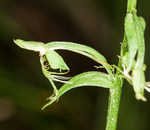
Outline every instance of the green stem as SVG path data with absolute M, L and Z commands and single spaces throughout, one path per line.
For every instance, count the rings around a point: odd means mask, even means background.
M 127 11 L 128 13 L 132 13 L 135 9 L 136 11 L 137 0 L 128 0 Z
M 118 75 L 120 75 L 118 71 L 117 71 L 115 80 L 115 84 L 114 86 L 115 88 L 109 90 L 109 99 L 107 119 L 106 130 L 116 130 L 117 126 L 118 115 L 120 100 L 122 88 L 123 79 Z M 137 0 L 128 0 L 127 9 L 127 13 L 132 13 L 136 11 Z M 122 46 L 121 51 L 121 56 L 125 50 L 125 47 Z M 120 60 L 118 66 L 121 70 L 122 69 Z M 122 43 L 125 44 L 125 42 Z
M 109 90 L 109 95 L 108 110 L 107 119 L 106 130 L 116 130 L 117 125 L 118 115 L 120 101 L 122 86 L 122 78 L 118 77 L 120 76 L 118 75 L 117 74 L 115 84 L 115 88 Z

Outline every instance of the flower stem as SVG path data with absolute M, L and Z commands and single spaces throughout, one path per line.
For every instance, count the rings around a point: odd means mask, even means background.
M 132 11 L 136 10 L 137 0 L 128 0 L 127 11 L 128 13 L 132 13 Z
M 119 75 L 120 75 L 119 72 L 116 72 L 116 75 L 114 88 L 110 89 L 109 91 L 109 95 L 108 110 L 107 119 L 106 130 L 116 130 L 117 128 L 118 113 L 119 109 L 120 100 L 122 88 L 123 80 Z M 137 0 L 128 0 L 127 9 L 127 13 L 132 13 L 136 11 Z M 122 47 L 121 48 L 121 56 L 123 51 L 124 53 L 124 49 L 126 48 Z M 118 66 L 121 70 L 122 69 L 120 60 Z
M 117 125 L 118 115 L 120 101 L 122 86 L 122 78 L 118 77 L 120 76 L 118 75 L 117 74 L 115 84 L 115 88 L 110 89 L 109 91 L 109 95 L 108 108 L 107 119 L 106 130 L 116 130 Z

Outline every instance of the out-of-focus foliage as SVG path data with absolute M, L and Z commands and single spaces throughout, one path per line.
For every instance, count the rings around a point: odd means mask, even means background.
M 107 91 L 101 88 L 87 88 L 89 87 L 75 89 L 64 96 L 63 100 L 61 100 L 56 104 L 51 106 L 44 111 L 39 110 L 45 103 L 44 99 L 52 92 L 51 86 L 48 89 L 49 83 L 43 76 L 40 70 L 39 60 L 34 52 L 23 51 L 14 45 L 12 39 L 19 38 L 26 40 L 31 40 L 47 42 L 54 41 L 69 41 L 81 43 L 84 43 L 98 50 L 113 63 L 119 59 L 115 54 L 119 54 L 120 46 L 119 42 L 123 40 L 123 24 L 125 12 L 126 1 L 122 0 L 109 1 L 103 0 L 54 0 L 38 1 L 34 0 L 26 1 L 12 0 L 1 0 L 0 3 L 0 130 L 47 130 L 92 130 L 103 130 L 105 125 L 105 119 L 107 107 L 107 100 L 106 102 Z M 145 103 L 138 101 L 134 98 L 134 92 L 128 87 L 124 86 L 121 104 L 119 122 L 119 130 L 146 130 L 150 129 L 149 122 L 150 104 L 149 100 Z M 88 59 L 84 59 L 83 57 L 73 53 L 65 53 L 60 52 L 65 58 L 68 65 L 73 70 L 70 74 L 70 76 L 89 70 L 96 70 L 93 66 L 97 64 Z M 150 40 L 150 20 L 149 7 L 150 1 L 146 1 L 138 0 L 138 7 L 141 15 L 145 17 L 147 25 L 145 34 L 146 38 L 146 58 L 147 70 L 150 70 L 149 66 L 150 48 L 149 44 Z M 147 76 L 147 80 L 150 80 L 150 71 L 146 72 Z M 30 56 L 31 62 L 27 61 Z

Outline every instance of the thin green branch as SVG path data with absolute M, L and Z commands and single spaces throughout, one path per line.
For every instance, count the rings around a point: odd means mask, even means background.
M 130 13 L 135 10 L 136 10 L 137 0 L 128 0 L 127 11 L 129 13 Z
M 120 101 L 122 88 L 123 80 L 119 73 L 121 73 L 117 70 L 116 74 L 115 78 L 116 77 L 114 82 L 115 82 L 114 88 L 109 90 L 109 95 L 108 108 L 107 119 L 106 130 L 116 130 L 117 128 L 117 126 L 118 114 Z M 128 0 L 127 9 L 127 13 L 131 13 L 135 11 L 136 11 L 137 0 Z M 126 53 L 126 41 L 123 41 L 121 49 L 121 57 L 125 51 Z M 118 67 L 121 71 L 122 70 L 121 59 L 119 61 Z M 125 35 L 124 33 L 124 37 L 125 39 Z
M 116 77 L 115 84 L 115 88 L 109 90 L 109 96 L 108 107 L 107 122 L 106 126 L 106 130 L 116 130 L 117 126 L 118 115 L 120 100 L 122 88 L 122 81 L 123 81 L 121 77 L 120 78 L 118 74 Z

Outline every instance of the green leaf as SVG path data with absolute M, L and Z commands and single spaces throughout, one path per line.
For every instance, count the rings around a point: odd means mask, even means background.
M 49 51 L 46 51 L 45 55 L 47 60 L 49 64 L 52 69 L 59 69 L 61 73 L 62 70 L 67 70 L 68 72 L 69 68 L 65 62 L 64 61 L 62 57 L 56 52 L 52 50 L 47 50 Z
M 14 43 L 20 47 L 24 49 L 35 51 L 42 52 L 44 51 L 45 53 L 44 44 L 45 43 L 41 42 L 27 41 L 25 41 L 20 39 L 16 39 L 15 41 L 14 39 Z
M 46 44 L 45 47 L 48 50 L 56 50 L 58 49 L 67 50 L 81 54 L 88 57 L 101 64 L 104 66 L 108 73 L 112 75 L 112 73 L 111 69 L 112 69 L 111 65 L 108 64 L 107 61 L 104 56 L 94 49 L 90 47 L 83 45 L 75 43 L 69 42 L 50 42 Z
M 39 51 L 42 55 L 45 55 L 47 60 L 49 64 L 52 69 L 59 69 L 60 71 L 63 70 L 69 70 L 69 68 L 65 62 L 64 61 L 62 57 L 56 52 L 52 50 L 50 50 L 46 51 L 45 46 L 45 44 L 41 42 L 28 41 L 20 40 L 22 39 L 17 39 L 13 41 L 15 42 L 13 43 L 15 43 L 20 47 L 24 49 L 35 51 Z
M 57 55 L 57 57 L 59 56 L 54 52 L 52 52 L 52 50 L 63 49 L 63 50 L 67 50 L 81 54 L 88 57 L 101 64 L 102 64 L 109 74 L 113 75 L 112 72 L 112 66 L 107 63 L 107 61 L 104 56 L 94 49 L 90 47 L 83 45 L 75 43 L 69 42 L 50 42 L 46 44 L 42 43 L 43 42 L 26 41 L 18 39 L 13 41 L 20 47 L 26 49 L 35 51 L 39 51 L 40 53 L 40 55 L 45 55 L 46 51 L 48 53 L 49 50 L 51 52 L 54 53 L 50 55 L 54 55 L 52 56 Z M 67 68 L 67 66 L 62 63 L 63 68 Z M 57 68 L 53 63 L 53 66 L 51 62 L 51 64 L 52 66 Z M 57 59 L 61 59 L 60 63 L 62 60 L 62 58 L 57 58 Z M 50 53 L 48 54 L 49 56 L 50 54 Z M 49 61 L 51 61 L 50 59 Z
M 51 100 L 41 109 L 44 109 L 45 108 L 54 102 L 59 99 L 60 95 L 61 96 L 68 91 L 74 88 L 75 88 L 83 86 L 94 86 L 107 88 L 111 88 L 115 87 L 113 85 L 113 81 L 110 76 L 110 75 L 100 72 L 94 71 L 90 71 L 92 72 L 85 72 L 75 76 L 60 88 L 58 92 L 58 95 L 53 97 L 50 97 Z

